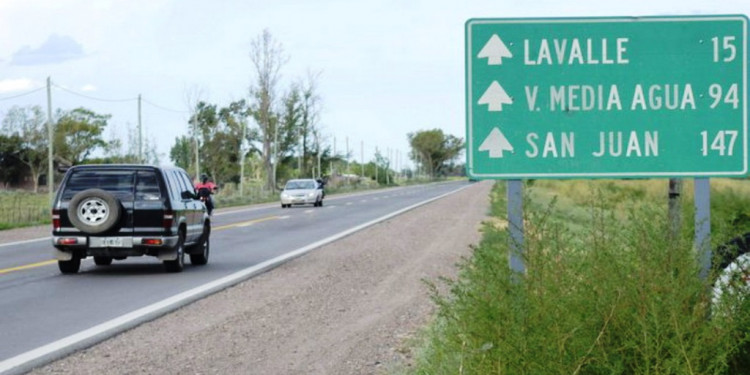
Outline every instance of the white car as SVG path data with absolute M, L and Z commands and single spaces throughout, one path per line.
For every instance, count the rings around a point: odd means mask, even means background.
M 281 207 L 286 208 L 296 204 L 297 205 L 311 204 L 317 207 L 322 207 L 324 195 L 323 188 L 323 184 L 314 179 L 294 179 L 288 181 L 280 195 Z

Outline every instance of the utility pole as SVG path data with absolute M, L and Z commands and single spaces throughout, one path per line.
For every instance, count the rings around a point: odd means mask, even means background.
M 54 200 L 54 179 L 53 156 L 53 148 L 54 140 L 53 138 L 54 134 L 52 120 L 51 88 L 51 79 L 48 75 L 47 82 L 47 119 L 48 141 L 48 172 L 47 181 L 49 200 L 51 204 Z
M 363 177 L 365 176 L 364 165 L 364 156 L 363 145 L 363 141 L 361 141 L 361 176 Z
M 137 119 L 138 117 L 138 157 L 140 165 L 145 163 L 143 156 L 142 130 L 141 107 L 141 94 L 139 94 L 137 102 L 138 114 Z
M 388 154 L 388 159 L 386 159 L 385 167 L 385 185 L 387 186 L 391 184 L 391 149 L 390 148 L 386 149 L 386 151 L 387 156 Z
M 300 138 L 298 133 L 299 140 L 298 138 L 298 172 L 297 177 L 301 179 L 303 172 L 303 159 L 304 155 L 303 154 L 304 149 L 302 140 L 302 136 Z
M 275 191 L 277 184 L 276 176 L 278 156 L 278 124 L 274 124 L 274 133 L 273 162 L 272 166 L 273 180 L 273 190 Z
M 247 128 L 246 119 L 241 119 L 240 124 L 242 127 L 241 132 L 242 136 L 240 140 L 239 147 L 240 176 L 239 188 L 239 192 L 241 197 L 243 196 L 244 176 L 244 162 L 245 160 L 243 147 L 246 136 L 246 130 Z
M 349 174 L 349 148 L 348 135 L 345 139 L 346 147 L 346 174 Z
M 333 154 L 330 161 L 330 174 L 331 176 L 334 174 L 333 161 L 335 157 L 336 159 L 336 138 L 334 135 L 333 140 Z
M 197 115 L 195 112 L 192 119 L 193 129 L 194 148 L 195 152 L 195 177 L 196 181 L 200 181 L 200 173 L 199 150 L 198 134 L 197 127 Z
M 316 178 L 321 178 L 322 173 L 321 166 L 321 147 L 318 133 L 316 131 L 315 134 L 316 143 L 317 155 L 317 174 Z
M 379 151 L 377 146 L 375 149 L 375 156 L 376 154 L 375 163 L 375 180 L 379 185 L 378 179 L 378 175 L 379 165 L 378 161 Z

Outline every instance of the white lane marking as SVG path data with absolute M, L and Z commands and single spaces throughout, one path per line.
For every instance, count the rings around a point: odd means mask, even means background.
M 2 247 L 19 245 L 29 243 L 41 241 L 46 240 L 51 241 L 52 237 L 44 237 L 42 238 L 38 238 L 20 241 L 6 243 L 0 244 L 0 248 Z
M 347 202 L 346 205 L 349 206 L 353 204 L 352 202 Z
M 291 217 L 288 215 L 284 216 L 282 216 L 278 217 L 279 220 L 283 220 L 288 219 Z
M 89 347 L 117 334 L 134 327 L 148 320 L 155 319 L 189 303 L 224 289 L 277 266 L 292 259 L 299 257 L 317 248 L 338 240 L 371 226 L 394 217 L 421 206 L 458 192 L 474 185 L 470 184 L 436 197 L 431 198 L 385 215 L 308 245 L 213 281 L 120 316 L 98 325 L 18 355 L 0 362 L 0 374 L 13 369 L 22 372 L 28 372 L 34 367 L 40 366 L 84 348 Z
M 315 211 L 312 209 L 307 209 L 309 210 L 305 210 L 304 213 L 310 214 L 308 213 L 312 213 Z

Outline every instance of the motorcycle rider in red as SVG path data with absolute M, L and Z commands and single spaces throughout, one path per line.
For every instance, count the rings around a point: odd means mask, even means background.
M 211 215 L 214 208 L 214 205 L 211 196 L 214 193 L 218 190 L 218 186 L 211 182 L 206 174 L 201 174 L 201 181 L 195 185 L 195 189 L 197 194 L 206 206 L 209 215 Z

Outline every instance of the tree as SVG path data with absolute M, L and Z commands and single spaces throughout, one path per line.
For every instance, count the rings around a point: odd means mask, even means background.
M 243 137 L 243 130 L 247 125 L 247 118 L 250 114 L 249 108 L 245 100 L 240 100 L 231 103 L 226 107 L 221 108 L 218 113 L 220 129 L 217 129 L 222 133 L 211 141 L 212 146 L 221 148 L 214 150 L 223 153 L 221 165 L 217 167 L 217 174 L 225 181 L 240 182 L 240 160 L 246 156 L 242 149 Z M 244 136 L 247 136 L 247 129 L 245 129 Z M 255 137 L 255 132 L 250 134 Z
M 453 160 L 460 154 L 463 149 L 464 145 L 463 139 L 452 135 L 445 135 L 441 129 L 420 131 L 407 134 L 412 150 L 410 154 L 411 159 L 423 165 L 430 177 L 434 178 L 442 172 L 447 163 Z
M 272 147 L 276 141 L 278 118 L 274 110 L 277 97 L 276 87 L 280 78 L 280 69 L 287 61 L 280 43 L 275 40 L 267 29 L 252 42 L 250 50 L 250 58 L 255 68 L 256 80 L 249 89 L 252 113 L 259 126 L 259 134 L 261 139 L 263 163 L 267 174 L 266 188 L 270 190 L 276 188 L 276 182 L 272 160 L 274 160 Z
M 170 150 L 170 160 L 177 166 L 189 171 L 191 166 L 193 162 L 193 138 L 185 136 L 181 136 L 176 138 L 174 144 Z
M 102 139 L 102 134 L 107 124 L 112 115 L 101 115 L 85 108 L 78 108 L 67 112 L 58 109 L 58 120 L 54 140 L 54 149 L 56 157 L 62 161 L 71 165 L 80 164 L 94 151 L 98 148 L 107 148 L 107 143 Z
M 200 157 L 198 161 L 204 171 L 216 181 L 239 181 L 239 162 L 243 131 L 248 113 L 248 107 L 244 100 L 232 102 L 229 106 L 220 108 L 215 104 L 210 104 L 202 101 L 198 102 L 194 114 L 189 121 L 194 124 L 197 135 L 192 136 L 198 143 Z M 170 157 L 174 163 L 187 169 L 191 162 L 191 153 L 193 140 L 186 137 L 178 138 L 170 152 Z M 251 132 L 251 137 L 255 134 Z
M 0 134 L 0 182 L 7 185 L 7 184 L 18 183 L 23 172 L 27 170 L 24 165 L 16 155 L 23 150 L 23 146 L 24 140 L 18 135 L 9 135 Z
M 48 160 L 48 135 L 46 126 L 46 117 L 40 106 L 26 107 L 13 106 L 8 112 L 3 121 L 3 133 L 10 135 L 21 141 L 17 149 L 6 154 L 15 158 L 27 167 L 31 174 L 33 179 L 34 193 L 38 192 L 39 177 L 44 173 Z
M 315 135 L 320 133 L 318 126 L 320 107 L 320 98 L 317 92 L 317 81 L 320 73 L 308 73 L 307 80 L 299 85 L 301 91 L 300 114 L 300 128 L 298 132 L 301 151 L 302 162 L 300 174 L 305 175 L 312 175 L 312 166 L 316 164 L 312 153 L 312 149 L 319 150 L 318 137 Z
M 278 154 L 281 159 L 289 158 L 293 156 L 298 145 L 302 127 L 301 120 L 302 115 L 301 110 L 301 98 L 299 89 L 297 85 L 293 84 L 282 99 L 282 108 L 279 116 L 280 120 L 279 127 L 279 147 Z
M 104 152 L 105 156 L 103 158 L 87 159 L 87 163 L 103 163 L 107 164 L 114 163 L 125 163 L 136 164 L 143 163 L 159 165 L 159 156 L 155 149 L 156 145 L 150 139 L 150 137 L 145 137 L 145 141 L 143 145 L 143 161 L 139 156 L 139 137 L 137 128 L 128 124 L 127 129 L 127 150 L 123 150 L 124 145 L 120 135 L 118 135 L 111 127 L 109 130 L 109 139 L 104 147 Z
M 215 104 L 210 104 L 203 101 L 198 102 L 191 122 L 196 125 L 197 137 L 200 157 L 199 160 L 201 167 L 201 173 L 205 172 L 216 180 L 219 176 L 216 176 L 216 168 L 221 157 L 222 150 L 217 147 L 218 141 L 215 141 L 216 138 L 224 138 L 219 136 L 219 125 L 218 106 Z M 200 176 L 194 176 L 198 180 Z

